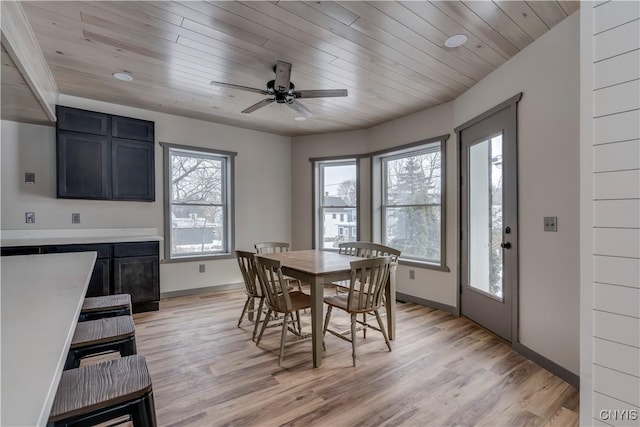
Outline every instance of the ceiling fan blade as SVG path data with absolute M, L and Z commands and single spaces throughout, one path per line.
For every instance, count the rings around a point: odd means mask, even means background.
M 278 61 L 275 68 L 275 80 L 274 87 L 277 92 L 289 92 L 291 72 L 292 65 L 289 63 L 281 61 Z
M 251 92 L 258 93 L 265 95 L 269 94 L 266 90 L 255 88 L 238 85 L 227 83 L 221 82 L 211 81 L 210 84 L 213 85 L 225 87 L 235 89 Z
M 250 113 L 266 106 L 270 104 L 276 100 L 273 98 L 267 98 L 247 108 L 240 113 Z
M 306 117 L 310 117 L 313 115 L 312 114 L 303 104 L 296 100 L 292 98 L 291 98 L 287 101 L 287 105 L 294 110 L 300 114 Z
M 331 90 L 303 90 L 293 91 L 292 95 L 296 98 L 310 98 L 333 97 L 345 97 L 349 95 L 347 89 L 333 89 Z

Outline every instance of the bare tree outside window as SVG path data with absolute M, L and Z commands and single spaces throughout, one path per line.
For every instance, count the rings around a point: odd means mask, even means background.
M 220 253 L 226 251 L 226 217 L 227 191 L 226 178 L 227 158 L 206 153 L 200 153 L 175 149 L 170 149 L 170 174 L 171 178 L 170 199 L 171 229 L 171 256 L 178 256 Z

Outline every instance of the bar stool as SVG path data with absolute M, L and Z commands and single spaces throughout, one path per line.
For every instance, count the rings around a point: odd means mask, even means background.
M 109 317 L 132 315 L 131 304 L 131 296 L 128 294 L 117 294 L 115 295 L 111 295 L 85 298 L 79 318 L 79 322 Z
M 122 357 L 136 354 L 135 329 L 134 323 L 131 316 L 119 316 L 108 318 L 79 322 L 76 327 L 64 369 L 78 368 L 81 358 L 95 354 L 110 351 L 118 351 Z
M 128 416 L 135 427 L 153 427 L 157 426 L 151 380 L 144 356 L 134 355 L 102 363 L 64 371 L 61 377 L 48 422 L 48 426 L 91 426 L 121 417 Z

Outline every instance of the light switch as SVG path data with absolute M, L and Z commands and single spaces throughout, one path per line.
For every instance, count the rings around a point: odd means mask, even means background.
M 30 184 L 34 184 L 35 182 L 35 173 L 33 172 L 25 172 L 25 183 Z
M 72 213 L 72 224 L 79 224 L 80 222 L 80 213 Z
M 35 212 L 25 212 L 25 222 L 28 223 L 35 223 Z
M 557 217 L 544 217 L 544 231 L 553 232 L 557 232 Z

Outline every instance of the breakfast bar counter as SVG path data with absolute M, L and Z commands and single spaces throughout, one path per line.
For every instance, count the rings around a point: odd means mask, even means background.
M 1 379 L 1 412 L 0 424 L 10 426 L 42 426 L 46 425 L 61 374 L 96 258 L 96 252 L 73 253 L 0 257 L 1 282 Z

